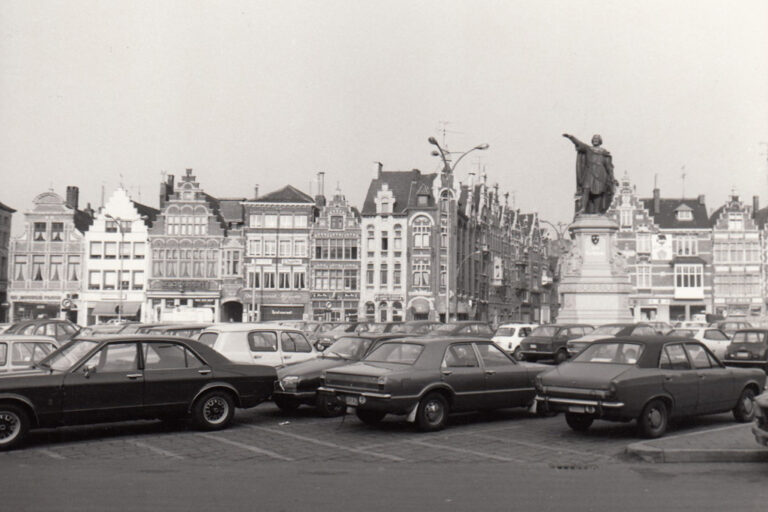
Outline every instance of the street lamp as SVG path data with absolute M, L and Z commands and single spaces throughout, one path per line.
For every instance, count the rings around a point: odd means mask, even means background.
M 443 172 L 446 174 L 452 174 L 460 161 L 468 154 L 476 150 L 486 150 L 490 146 L 486 143 L 480 144 L 464 152 L 450 152 L 441 147 L 437 140 L 433 137 L 429 137 L 428 142 L 432 145 L 436 146 L 437 150 L 432 152 L 432 156 L 440 156 L 443 163 Z M 451 257 L 450 250 L 451 228 L 451 211 L 449 202 L 447 206 L 448 210 L 446 213 L 446 229 L 447 233 L 446 242 L 446 298 L 445 302 L 446 306 L 445 321 L 447 324 L 450 319 L 450 295 L 451 291 L 450 270 L 450 266 Z M 451 164 L 451 154 L 457 154 L 460 153 L 457 159 Z M 440 203 L 442 207 L 442 194 L 444 189 L 440 189 Z M 451 191 L 450 200 L 455 200 Z
M 117 251 L 117 257 L 119 260 L 119 272 L 117 281 L 118 291 L 118 323 L 121 323 L 122 319 L 123 303 L 123 287 L 122 285 L 124 269 L 122 254 L 123 247 L 125 242 L 124 236 L 124 232 L 122 224 L 123 218 L 117 218 L 110 214 L 105 214 L 103 218 L 112 220 L 115 223 L 120 234 L 120 242 Z

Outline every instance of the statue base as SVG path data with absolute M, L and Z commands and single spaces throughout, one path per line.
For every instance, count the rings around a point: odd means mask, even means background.
M 557 324 L 574 323 L 583 323 L 594 325 L 634 321 L 629 308 L 629 299 L 632 289 L 624 258 L 617 249 L 616 238 L 619 226 L 603 214 L 578 214 L 569 229 L 575 239 L 572 248 L 561 263 L 561 279 L 558 289 L 560 294 L 562 306 L 557 319 Z

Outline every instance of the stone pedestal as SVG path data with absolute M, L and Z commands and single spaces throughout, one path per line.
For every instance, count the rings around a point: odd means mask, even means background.
M 619 226 L 603 214 L 579 214 L 570 228 L 575 240 L 572 247 L 561 263 L 561 279 L 559 287 L 562 307 L 557 319 L 557 324 L 572 323 L 584 323 L 594 325 L 621 322 L 633 322 L 629 307 L 629 298 L 632 290 L 625 264 L 625 258 L 617 251 L 616 236 Z

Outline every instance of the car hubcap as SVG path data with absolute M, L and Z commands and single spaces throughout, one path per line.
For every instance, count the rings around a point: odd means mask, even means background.
M 742 405 L 744 413 L 747 415 L 751 415 L 753 408 L 753 402 L 750 397 L 745 397 L 743 401 L 743 405 Z
M 203 412 L 206 420 L 210 423 L 214 424 L 218 424 L 224 421 L 228 414 L 229 407 L 226 401 L 219 397 L 215 397 L 208 400 L 205 404 Z
M 442 407 L 440 403 L 436 401 L 431 401 L 426 404 L 425 410 L 425 414 L 427 418 L 430 423 L 435 423 L 439 422 L 442 418 L 443 414 Z
M 16 414 L 8 412 L 0 413 L 0 444 L 10 442 L 19 434 L 21 427 L 21 423 L 19 418 Z
M 649 423 L 654 430 L 660 427 L 662 422 L 662 415 L 660 410 L 656 409 L 649 411 L 648 417 Z

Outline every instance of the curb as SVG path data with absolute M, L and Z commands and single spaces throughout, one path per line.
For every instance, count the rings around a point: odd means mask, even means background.
M 688 437 L 710 433 L 720 430 L 728 430 L 741 427 L 738 425 L 689 433 L 657 440 L 652 440 L 633 443 L 626 447 L 626 453 L 638 456 L 646 462 L 663 463 L 708 462 L 768 462 L 768 450 L 761 448 L 666 448 L 651 445 L 658 442 L 666 443 L 675 438 Z

